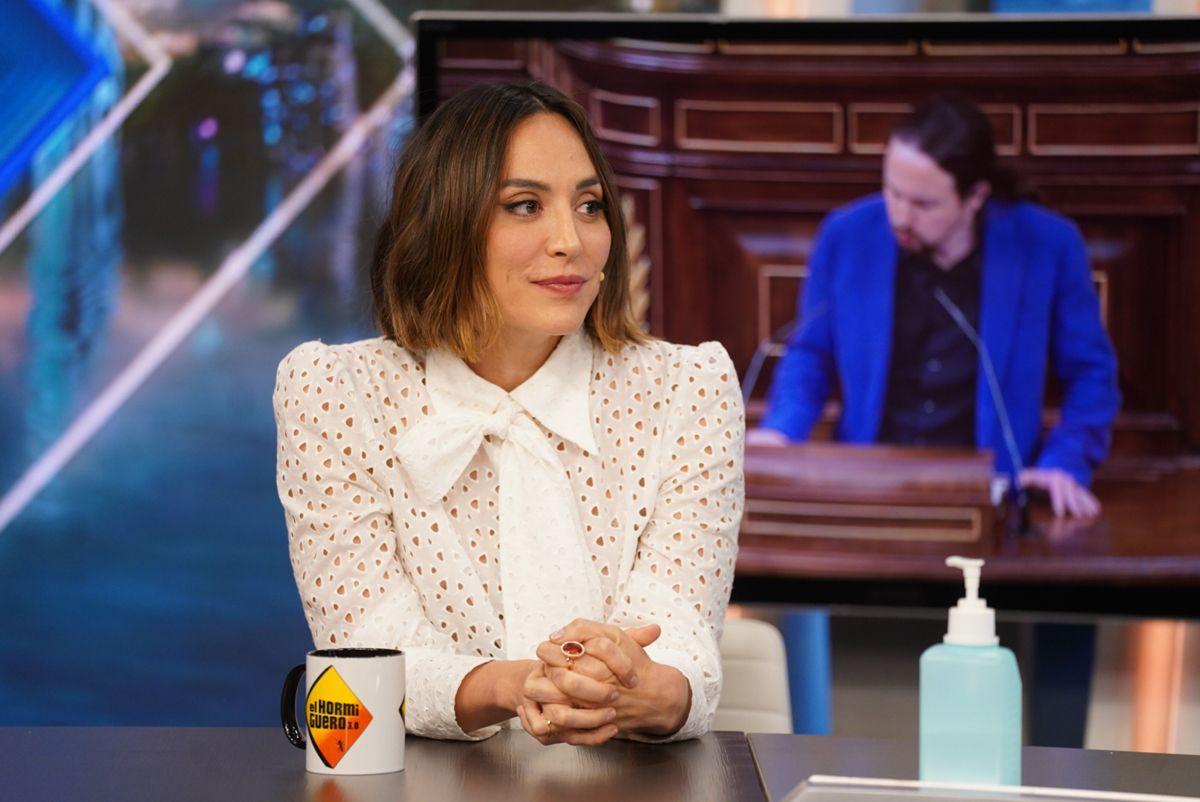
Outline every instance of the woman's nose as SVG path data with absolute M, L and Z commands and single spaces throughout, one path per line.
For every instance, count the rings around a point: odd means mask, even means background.
M 572 258 L 578 254 L 581 248 L 581 244 L 572 210 L 560 210 L 549 216 L 552 226 L 547 244 L 547 250 L 552 256 Z

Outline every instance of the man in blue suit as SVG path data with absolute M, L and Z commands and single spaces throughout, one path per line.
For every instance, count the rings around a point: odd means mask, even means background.
M 1089 490 L 1093 470 L 1109 451 L 1111 425 L 1119 405 L 1114 352 L 1103 326 L 1082 237 L 1072 222 L 1022 198 L 1014 175 L 996 165 L 991 124 L 978 108 L 964 101 L 940 99 L 921 106 L 891 133 L 884 156 L 882 195 L 869 196 L 829 215 L 816 237 L 796 327 L 776 371 L 761 428 L 748 434 L 748 443 L 780 443 L 807 439 L 837 381 L 844 409 L 835 434 L 841 442 L 982 447 L 994 451 L 998 472 L 1011 474 L 1022 465 L 1019 481 L 1048 492 L 1055 514 L 1088 517 L 1099 513 L 1099 503 Z M 1042 411 L 1048 366 L 1064 386 L 1060 422 L 1043 438 Z M 1011 418 L 1012 443 L 1007 442 L 989 383 L 988 366 L 965 331 L 976 333 L 991 360 L 998 391 Z M 1009 457 L 1013 449 L 1019 453 L 1020 466 Z

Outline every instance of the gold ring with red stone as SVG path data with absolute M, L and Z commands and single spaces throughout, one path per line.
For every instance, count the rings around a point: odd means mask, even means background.
M 586 654 L 586 650 L 583 644 L 577 641 L 566 641 L 561 644 L 560 648 L 566 659 L 566 669 L 573 672 L 575 660 L 581 658 Z

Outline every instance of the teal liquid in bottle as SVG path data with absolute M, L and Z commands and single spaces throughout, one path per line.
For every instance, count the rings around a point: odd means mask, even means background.
M 983 560 L 949 556 L 945 564 L 963 570 L 967 593 L 950 612 L 948 631 L 943 642 L 926 649 L 920 660 L 920 710 L 919 733 L 920 777 L 921 781 L 1018 785 L 1021 781 L 1021 682 L 1013 652 L 997 644 L 994 611 L 977 595 Z

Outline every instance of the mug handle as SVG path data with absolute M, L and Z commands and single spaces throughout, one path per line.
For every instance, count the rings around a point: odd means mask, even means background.
M 285 735 L 292 744 L 300 749 L 305 749 L 306 741 L 297 722 L 295 697 L 302 677 L 306 668 L 305 664 L 299 664 L 292 668 L 286 676 L 282 691 L 280 707 L 281 719 Z

